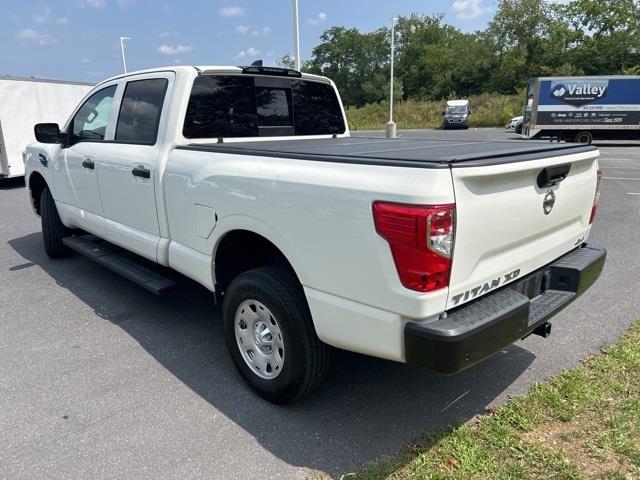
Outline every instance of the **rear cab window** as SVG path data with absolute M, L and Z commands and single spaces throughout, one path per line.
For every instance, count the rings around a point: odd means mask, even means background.
M 114 141 L 124 143 L 132 143 L 148 145 L 154 145 L 156 142 L 160 118 L 168 83 L 168 79 L 162 78 L 129 81 L 126 86 L 120 108 Z
M 341 108 L 334 88 L 329 84 L 314 81 L 271 76 L 225 75 L 213 75 L 205 74 L 195 78 L 187 109 L 183 131 L 184 137 L 190 139 L 236 137 L 290 136 L 303 135 L 327 135 L 344 133 L 346 129 Z

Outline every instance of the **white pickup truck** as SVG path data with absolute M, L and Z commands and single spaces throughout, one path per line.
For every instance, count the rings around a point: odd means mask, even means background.
M 550 332 L 549 319 L 593 284 L 603 268 L 606 251 L 586 244 L 598 201 L 598 150 L 592 146 L 558 144 L 351 138 L 338 92 L 330 79 L 272 67 L 191 67 L 181 66 L 126 74 L 102 82 L 91 90 L 64 125 L 36 124 L 36 142 L 26 152 L 26 181 L 35 213 L 41 217 L 44 246 L 49 257 L 63 257 L 75 249 L 155 293 L 164 294 L 173 284 L 171 268 L 209 288 L 222 308 L 226 345 L 241 375 L 259 395 L 277 404 L 299 399 L 319 385 L 327 373 L 331 346 L 421 367 L 444 375 L 459 372 L 533 332 L 545 336 Z

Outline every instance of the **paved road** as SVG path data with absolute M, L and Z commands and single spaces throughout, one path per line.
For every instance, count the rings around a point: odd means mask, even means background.
M 616 339 L 638 315 L 640 303 L 638 273 L 640 269 L 640 163 L 638 146 L 610 145 L 602 146 L 602 166 L 605 177 L 600 208 L 591 240 L 608 246 L 609 259 L 598 285 L 556 318 L 553 335 L 546 340 L 533 336 L 454 378 L 437 377 L 405 366 L 339 351 L 325 388 L 310 399 L 288 407 L 274 407 L 249 393 L 237 376 L 225 351 L 219 317 L 206 290 L 182 278 L 178 292 L 160 299 L 78 255 L 58 262 L 47 259 L 43 252 L 37 219 L 31 214 L 23 188 L 16 181 L 1 185 L 0 193 L 0 479 L 201 478 L 302 478 L 314 471 L 337 475 L 399 449 L 404 443 L 425 432 L 451 422 L 462 422 L 513 394 L 525 393 L 534 383 L 577 363 L 583 356 Z M 500 129 L 462 132 L 402 131 L 405 136 L 518 140 Z

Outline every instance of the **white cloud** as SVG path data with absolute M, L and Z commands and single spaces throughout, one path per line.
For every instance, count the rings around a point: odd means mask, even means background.
M 175 30 L 171 31 L 164 31 L 160 34 L 160 38 L 165 38 L 178 35 L 179 32 Z
M 18 40 L 22 40 L 28 42 L 39 45 L 44 45 L 56 43 L 57 39 L 51 34 L 46 30 L 39 31 L 32 29 L 22 29 L 17 32 L 16 37 Z
M 266 26 L 260 29 L 251 30 L 250 26 L 246 25 L 240 25 L 234 28 L 235 32 L 242 34 L 249 34 L 252 36 L 256 37 L 269 35 L 272 31 L 271 27 Z
M 455 0 L 452 4 L 452 9 L 455 13 L 457 18 L 462 19 L 473 19 L 483 15 L 487 12 L 487 7 L 483 4 L 483 0 Z
M 100 9 L 105 7 L 106 5 L 106 0 L 82 0 L 84 1 L 80 4 L 83 6 L 91 8 Z
M 327 14 L 323 12 L 320 12 L 316 17 L 312 19 L 308 19 L 308 21 L 311 25 L 316 26 L 320 25 L 320 24 L 324 23 L 327 17 Z
M 219 10 L 219 14 L 221 17 L 228 18 L 242 16 L 246 13 L 246 9 L 243 7 L 235 5 L 231 5 L 233 6 L 228 6 L 224 7 Z
M 258 30 L 253 30 L 251 33 L 251 35 L 256 37 L 260 36 L 264 36 L 268 35 L 271 31 L 271 28 L 269 27 L 263 27 L 262 29 Z
M 48 22 L 49 20 L 50 15 L 52 11 L 49 7 L 48 7 L 44 5 L 40 7 L 40 11 L 38 13 L 34 14 L 32 18 L 35 23 L 43 24 Z
M 82 58 L 81 62 L 85 64 L 87 64 L 91 62 L 88 58 Z
M 178 45 L 174 46 L 163 44 L 157 48 L 158 53 L 169 55 L 173 55 L 190 52 L 193 48 L 192 46 L 188 46 Z
M 260 50 L 255 48 L 256 47 L 250 47 L 246 49 L 239 52 L 238 53 L 235 57 L 236 60 L 239 59 L 257 57 L 255 56 L 260 55 L 261 51 Z
M 67 17 L 60 17 L 56 19 L 56 23 L 62 25 L 67 25 L 69 22 Z

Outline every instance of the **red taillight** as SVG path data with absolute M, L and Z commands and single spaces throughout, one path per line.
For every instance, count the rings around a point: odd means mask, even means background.
M 451 267 L 451 256 L 453 247 L 455 224 L 455 205 L 414 205 L 380 202 L 373 202 L 373 212 L 376 231 L 388 241 L 402 285 L 409 289 L 424 292 L 434 291 L 448 286 Z
M 602 176 L 602 172 L 599 168 L 597 171 L 597 179 L 596 190 L 590 216 L 589 224 L 592 224 L 594 220 L 600 196 L 600 189 Z

